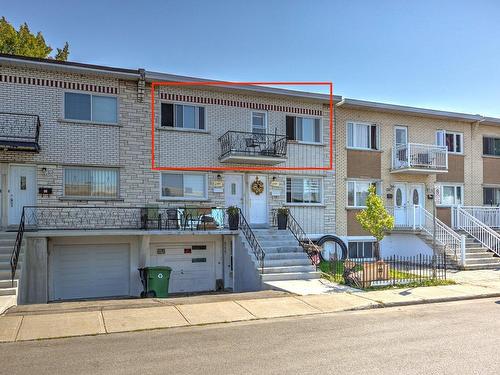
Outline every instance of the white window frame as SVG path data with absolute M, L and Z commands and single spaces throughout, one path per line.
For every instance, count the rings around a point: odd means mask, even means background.
M 174 130 L 186 131 L 201 132 L 208 132 L 207 115 L 207 107 L 203 105 L 199 105 L 198 103 L 194 103 L 174 101 L 162 101 L 160 105 L 160 117 L 159 126 L 161 129 Z M 202 129 L 199 128 L 199 111 L 195 111 L 195 122 L 198 118 L 198 128 L 194 128 L 178 127 L 176 125 L 176 118 L 177 114 L 176 107 L 179 105 L 184 107 L 189 106 L 197 108 L 204 108 L 204 128 Z M 173 126 L 171 127 L 165 126 L 161 127 L 161 104 L 165 104 L 173 104 Z M 183 119 L 184 117 L 184 111 L 183 113 Z
M 393 136 L 394 138 L 393 143 L 395 147 L 399 146 L 401 146 L 397 144 L 397 138 L 396 136 L 397 130 L 405 130 L 405 143 L 406 147 L 408 145 L 409 133 L 408 126 L 402 125 L 395 125 L 394 128 L 394 132 Z
M 437 204 L 436 205 L 436 206 L 443 207 L 449 207 L 459 205 L 463 205 L 464 199 L 464 184 L 444 183 L 440 183 L 436 185 L 439 189 L 441 202 Z M 451 204 L 447 203 L 443 203 L 444 195 L 444 187 L 452 187 L 454 190 L 454 203 Z M 461 194 L 461 202 L 457 202 L 457 187 L 460 188 Z
M 62 186 L 63 190 L 62 191 L 62 198 L 66 199 L 87 200 L 97 200 L 101 201 L 106 200 L 120 200 L 120 168 L 102 167 L 97 167 L 75 166 L 63 166 Z M 66 173 L 65 173 L 67 169 L 93 170 L 109 170 L 116 171 L 117 175 L 117 181 L 116 196 L 112 197 L 95 196 L 89 195 L 90 196 L 70 195 L 66 195 Z
M 318 145 L 322 145 L 323 143 L 323 133 L 322 118 L 318 117 L 300 116 L 292 116 L 295 118 L 294 123 L 294 133 L 295 141 L 300 144 Z M 297 136 L 297 120 L 298 118 L 303 119 L 312 119 L 314 124 L 316 120 L 319 120 L 319 142 L 315 142 L 299 140 Z M 304 134 L 301 134 L 301 138 L 302 136 Z
M 171 171 L 173 172 L 159 172 L 159 192 L 160 200 L 171 201 L 208 201 L 208 173 L 199 173 L 193 172 L 185 173 L 181 171 L 177 172 Z M 204 192 L 204 198 L 176 197 L 171 197 L 163 196 L 162 176 L 165 174 L 172 174 L 185 176 L 186 175 L 200 175 L 204 176 L 204 183 L 205 187 Z
M 366 206 L 362 206 L 357 204 L 356 199 L 356 185 L 359 183 L 377 184 L 376 185 L 377 194 L 380 196 L 382 191 L 382 184 L 380 180 L 347 180 L 346 183 L 346 207 L 351 208 L 366 208 Z M 349 205 L 349 184 L 353 182 L 355 187 L 354 192 L 354 205 Z
M 268 112 L 266 111 L 260 111 L 256 110 L 258 111 L 251 111 L 250 116 L 250 125 L 252 134 L 258 134 L 253 132 L 254 128 L 253 119 L 253 115 L 257 113 L 260 114 L 264 114 L 264 124 L 263 129 L 264 127 L 264 133 L 267 133 L 268 131 Z
M 316 176 L 286 176 L 285 181 L 285 205 L 288 206 L 322 206 L 324 197 L 324 181 L 322 177 Z M 288 179 L 315 179 L 319 180 L 319 202 L 287 202 L 287 197 L 288 193 L 287 191 Z
M 346 149 L 360 150 L 375 151 L 380 151 L 380 127 L 378 124 L 370 122 L 352 121 L 346 121 Z M 352 126 L 360 125 L 365 126 L 375 126 L 376 130 L 376 149 L 371 148 L 372 139 L 371 130 L 369 133 L 369 141 L 370 147 L 366 148 L 365 147 L 349 146 L 349 124 L 352 124 Z M 353 129 L 353 136 L 355 133 Z M 355 143 L 353 138 L 353 144 Z
M 376 242 L 374 238 L 368 239 L 364 238 L 360 238 L 358 239 L 348 239 L 347 244 L 347 250 L 349 258 L 354 260 L 354 261 L 374 259 L 374 243 Z M 352 242 L 357 244 L 362 243 L 364 247 L 364 243 L 371 243 L 372 245 L 372 257 L 359 257 L 351 258 L 349 252 L 350 251 L 349 246 Z M 357 248 L 357 252 L 358 254 L 358 250 Z
M 67 122 L 86 123 L 90 124 L 111 125 L 118 125 L 120 120 L 119 119 L 120 109 L 119 96 L 112 94 L 107 94 L 103 95 L 84 92 L 73 90 L 66 90 L 63 92 L 62 105 L 62 119 Z M 85 95 L 90 95 L 90 120 L 83 120 L 68 118 L 66 116 L 65 107 L 66 97 L 66 93 L 80 94 Z M 109 122 L 95 121 L 91 118 L 93 118 L 93 102 L 92 97 L 97 97 L 116 98 L 116 116 L 117 122 Z
M 444 146 L 448 149 L 447 145 L 446 144 L 446 135 L 453 135 L 454 139 L 454 143 L 455 149 L 454 151 L 448 151 L 449 154 L 457 154 L 459 155 L 464 154 L 464 135 L 462 132 L 450 131 L 444 129 L 440 129 L 436 131 L 436 145 L 440 146 Z M 460 152 L 455 151 L 456 149 L 456 137 L 460 135 L 460 142 L 461 148 Z M 443 144 L 440 144 L 440 138 L 442 138 Z

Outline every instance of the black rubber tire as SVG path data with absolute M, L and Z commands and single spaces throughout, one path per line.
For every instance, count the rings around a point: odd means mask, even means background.
M 348 249 L 346 245 L 343 240 L 336 236 L 332 235 L 326 235 L 322 237 L 315 243 L 319 246 L 323 245 L 326 242 L 334 242 L 338 244 L 341 248 L 342 252 L 342 258 L 339 260 L 345 260 L 347 257 L 348 253 Z

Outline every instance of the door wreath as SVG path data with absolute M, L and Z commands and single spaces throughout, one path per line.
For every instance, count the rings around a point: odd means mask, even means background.
M 251 187 L 252 192 L 256 194 L 256 195 L 260 195 L 264 190 L 264 183 L 257 177 L 256 176 L 255 181 L 252 182 Z

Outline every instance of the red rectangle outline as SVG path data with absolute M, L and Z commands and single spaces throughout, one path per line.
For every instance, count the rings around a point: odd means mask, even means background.
M 274 171 L 285 170 L 333 170 L 333 82 L 231 82 L 227 81 L 177 82 L 164 82 L 154 81 L 151 85 L 151 129 L 152 133 L 151 142 L 151 170 L 155 171 L 178 170 L 205 171 L 239 171 L 270 170 Z M 155 86 L 196 86 L 198 85 L 202 86 L 219 85 L 308 85 L 327 85 L 329 88 L 329 129 L 330 133 L 329 150 L 329 166 L 325 167 L 271 167 L 267 166 L 253 167 L 163 167 L 155 167 L 155 104 Z

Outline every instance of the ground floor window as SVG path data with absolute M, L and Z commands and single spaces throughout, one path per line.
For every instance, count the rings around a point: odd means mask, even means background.
M 483 190 L 483 204 L 486 205 L 491 205 L 496 206 L 500 205 L 500 187 L 484 187 Z
M 441 200 L 440 205 L 446 206 L 457 205 L 463 205 L 463 185 L 459 184 L 444 184 L 439 186 L 440 191 L 441 195 Z
M 161 178 L 161 198 L 168 199 L 176 199 L 176 198 L 192 200 L 199 200 L 206 199 L 208 195 L 207 192 L 207 174 L 193 174 L 171 173 L 162 173 Z
M 374 257 L 373 253 L 374 249 L 374 241 L 349 241 L 348 246 L 349 258 L 372 258 Z
M 318 178 L 290 178 L 290 177 L 286 179 L 286 197 L 287 203 L 296 203 L 303 204 L 316 203 L 321 203 L 321 180 Z
M 366 207 L 366 200 L 368 196 L 368 190 L 371 185 L 375 186 L 378 194 L 380 195 L 380 183 L 375 181 L 348 181 L 347 185 L 348 195 L 348 200 L 347 205 L 350 207 Z
M 108 198 L 118 198 L 119 193 L 118 189 L 119 183 L 119 172 L 117 169 L 105 168 L 78 168 L 68 167 L 64 169 L 64 196 L 69 197 Z

